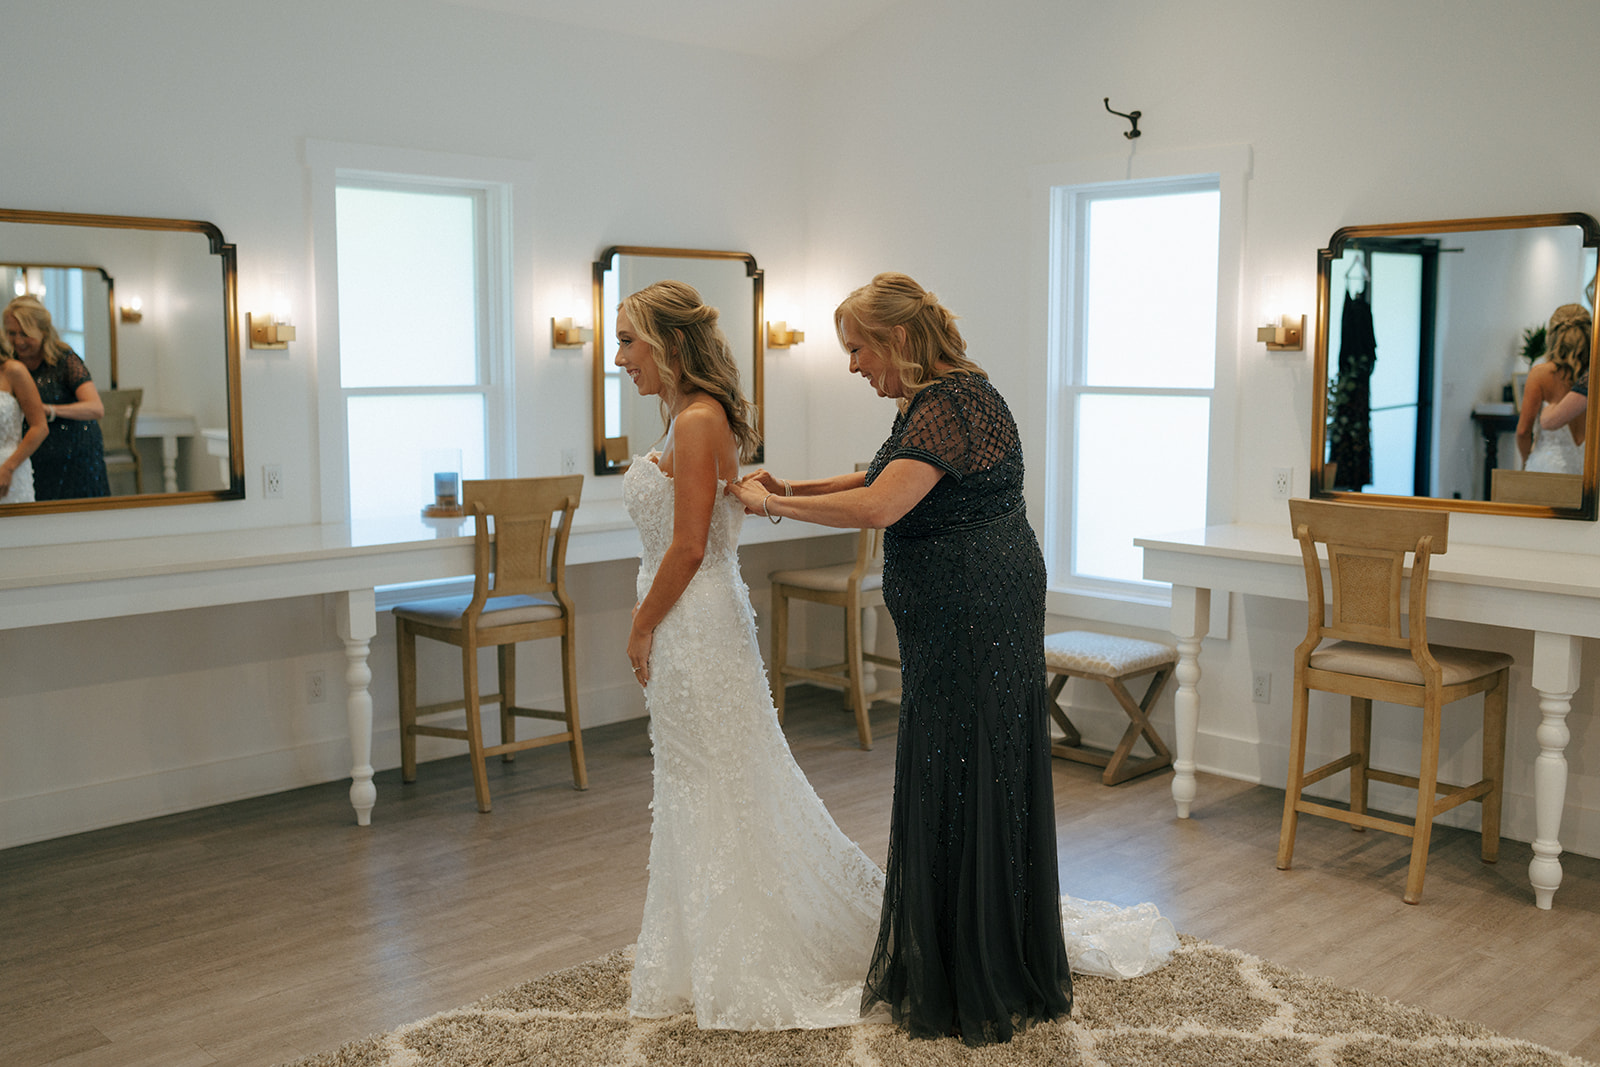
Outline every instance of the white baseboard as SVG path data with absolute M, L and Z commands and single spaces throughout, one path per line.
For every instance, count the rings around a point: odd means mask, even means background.
M 351 777 L 351 751 L 347 735 L 316 738 L 288 748 L 250 753 L 219 760 L 0 799 L 0 849 L 208 807 Z M 375 716 L 372 756 L 375 769 L 381 771 L 399 766 L 399 730 L 392 714 Z M 603 693 L 587 692 L 580 696 L 580 707 L 596 709 L 582 723 L 588 729 L 634 716 L 605 710 L 630 706 L 623 700 L 606 700 Z M 464 754 L 464 743 L 423 737 L 419 743 L 419 762 Z M 558 731 L 557 722 L 519 721 L 519 737 Z M 491 706 L 485 719 L 491 737 L 497 735 L 496 709 Z M 372 818 L 381 820 L 386 797 L 381 789 Z M 354 810 L 346 807 L 340 814 L 355 823 Z

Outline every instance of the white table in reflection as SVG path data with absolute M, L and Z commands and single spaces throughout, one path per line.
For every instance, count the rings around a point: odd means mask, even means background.
M 180 438 L 193 438 L 198 432 L 195 420 L 192 415 L 142 410 L 137 415 L 135 426 L 135 438 L 160 439 L 163 462 L 163 491 L 169 493 L 180 492 L 177 471 Z
M 1562 877 L 1559 837 L 1568 773 L 1565 750 L 1571 736 L 1565 722 L 1579 683 L 1582 637 L 1600 638 L 1600 567 L 1593 556 L 1460 543 L 1452 539 L 1447 552 L 1430 559 L 1428 616 L 1531 631 L 1534 636 L 1531 681 L 1539 696 L 1538 754 L 1534 765 L 1535 837 L 1529 873 L 1538 908 L 1549 909 Z M 1175 699 L 1176 745 L 1172 791 L 1179 818 L 1187 818 L 1196 794 L 1194 752 L 1200 713 L 1200 647 L 1208 631 L 1210 594 L 1216 590 L 1305 602 L 1306 586 L 1300 549 L 1286 521 L 1280 525 L 1225 525 L 1134 540 L 1144 553 L 1143 577 L 1173 583 L 1171 625 L 1179 650 Z

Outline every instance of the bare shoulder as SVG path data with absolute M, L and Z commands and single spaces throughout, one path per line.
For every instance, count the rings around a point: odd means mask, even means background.
M 709 431 L 726 430 L 729 425 L 726 413 L 722 406 L 713 398 L 704 394 L 697 394 L 688 400 L 684 407 L 675 418 L 675 425 L 680 431 L 685 428 L 690 428 L 704 432 Z
M 29 376 L 29 372 L 19 360 L 13 359 L 0 360 L 0 373 L 3 377 L 10 391 L 24 378 Z

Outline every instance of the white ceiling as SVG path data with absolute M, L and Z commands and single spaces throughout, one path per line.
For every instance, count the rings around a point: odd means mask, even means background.
M 777 59 L 805 59 L 817 54 L 899 0 L 442 0 L 446 3 L 590 28 L 607 29 L 663 41 L 700 45 L 715 49 Z

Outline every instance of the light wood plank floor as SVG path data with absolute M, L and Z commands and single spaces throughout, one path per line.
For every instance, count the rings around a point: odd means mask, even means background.
M 646 877 L 650 759 L 645 722 L 637 721 L 586 731 L 591 789 L 572 791 L 565 751 L 546 748 L 491 767 L 494 813 L 476 813 L 465 758 L 425 764 L 415 785 L 402 787 L 394 770 L 378 775 L 379 803 L 371 828 L 355 827 L 341 782 L 0 852 L 0 1062 L 13 1067 L 118 1067 L 272 1063 L 327 1049 L 628 944 L 637 933 Z M 1304 819 L 1293 872 L 1273 868 L 1282 791 L 1202 775 L 1193 819 L 1175 819 L 1165 773 L 1106 789 L 1093 768 L 1057 761 L 1055 772 L 1063 891 L 1085 898 L 1156 902 L 1184 932 L 1435 1011 L 1482 1022 L 1502 1032 L 1600 1061 L 1600 860 L 1566 856 L 1566 880 L 1550 913 L 1534 909 L 1526 878 L 1530 846 L 1506 841 L 1496 867 L 1478 862 L 1476 834 L 1437 831 L 1422 905 L 1402 904 L 1407 841 Z M 845 831 L 882 862 L 892 776 L 895 710 L 874 709 L 875 750 L 863 753 L 834 693 L 796 688 L 787 726 L 797 758 Z

